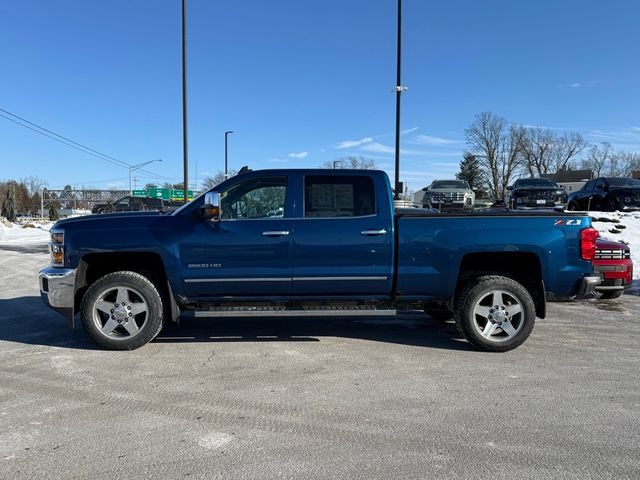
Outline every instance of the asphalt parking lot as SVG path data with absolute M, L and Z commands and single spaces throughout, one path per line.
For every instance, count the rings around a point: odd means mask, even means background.
M 47 263 L 47 255 L 36 248 L 0 251 L 0 478 L 162 478 L 413 479 L 436 478 L 538 479 L 640 478 L 640 297 L 626 294 L 619 301 L 550 303 L 548 318 L 538 322 L 528 342 L 506 355 L 477 352 L 458 336 L 453 325 L 432 320 L 424 315 L 406 315 L 389 321 L 377 319 L 277 319 L 184 320 L 179 328 L 168 328 L 153 343 L 133 352 L 100 351 L 81 330 L 69 330 L 63 319 L 40 303 L 35 272 Z

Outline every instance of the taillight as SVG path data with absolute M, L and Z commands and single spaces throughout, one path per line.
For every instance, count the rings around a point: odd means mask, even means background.
M 592 227 L 589 227 L 580 231 L 580 255 L 583 260 L 591 261 L 594 259 L 596 251 L 596 241 L 599 236 L 598 231 Z

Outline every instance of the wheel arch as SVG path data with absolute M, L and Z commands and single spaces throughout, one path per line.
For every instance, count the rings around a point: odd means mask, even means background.
M 487 275 L 500 275 L 514 279 L 525 287 L 533 299 L 536 311 L 536 316 L 542 319 L 546 317 L 546 298 L 541 263 L 537 254 L 530 252 L 482 252 L 467 254 L 462 258 L 457 278 L 455 296 L 456 298 L 462 289 L 470 282 L 479 277 Z M 455 297 L 452 303 L 455 304 Z
M 172 321 L 178 321 L 180 310 L 176 302 L 166 273 L 165 266 L 159 254 L 151 252 L 106 252 L 87 254 L 81 258 L 77 271 L 74 301 L 74 311 L 79 311 L 81 301 L 87 289 L 97 280 L 107 274 L 119 271 L 130 271 L 141 274 L 153 282 L 168 301 L 170 317 Z

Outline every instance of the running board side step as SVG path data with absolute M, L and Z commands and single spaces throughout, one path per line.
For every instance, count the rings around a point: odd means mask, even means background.
M 235 308 L 217 308 L 205 310 L 188 310 L 183 312 L 183 317 L 193 317 L 197 318 L 212 317 L 307 317 L 328 316 L 332 317 L 349 316 L 395 316 L 398 312 L 394 309 L 356 308 L 340 308 L 324 307 L 303 309 L 273 308 L 264 307 L 248 308 Z

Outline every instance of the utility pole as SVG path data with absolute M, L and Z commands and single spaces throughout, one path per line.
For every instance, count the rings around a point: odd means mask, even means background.
M 183 159 L 184 177 L 183 181 L 184 191 L 184 202 L 188 203 L 188 144 L 187 121 L 187 67 L 186 50 L 187 46 L 186 41 L 186 0 L 182 0 L 182 89 L 183 123 Z
M 407 88 L 401 85 L 401 41 L 402 37 L 401 32 L 402 23 L 401 19 L 402 9 L 402 0 L 398 0 L 397 5 L 397 78 L 395 90 L 396 96 L 396 114 L 395 137 L 395 177 L 394 200 L 399 200 L 401 192 L 403 189 L 402 183 L 400 181 L 400 116 L 401 94 Z
M 225 135 L 224 156 L 224 180 L 228 179 L 228 135 L 234 133 L 234 131 L 225 131 Z

